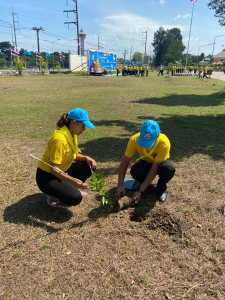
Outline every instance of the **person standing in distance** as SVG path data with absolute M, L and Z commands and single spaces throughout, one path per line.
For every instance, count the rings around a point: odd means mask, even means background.
M 138 189 L 134 193 L 132 197 L 132 202 L 136 204 L 141 200 L 141 195 L 142 195 L 158 174 L 159 179 L 155 190 L 159 201 L 163 203 L 167 200 L 167 195 L 166 191 L 168 182 L 172 179 L 175 173 L 175 168 L 173 164 L 169 159 L 170 155 L 170 142 L 166 135 L 160 133 L 160 127 L 154 120 L 147 120 L 142 126 L 139 133 L 136 134 L 131 137 L 128 143 L 126 151 L 121 161 L 118 173 L 118 186 L 116 192 L 116 197 L 120 198 L 121 196 L 125 194 L 125 190 L 123 186 L 125 175 L 129 165 L 130 161 L 137 152 L 140 156 L 131 168 L 130 172 L 133 178 L 140 184 Z
M 80 108 L 76 108 L 68 113 L 64 113 L 58 121 L 57 124 L 57 128 L 54 132 L 52 137 L 49 140 L 45 151 L 43 155 L 42 160 L 38 165 L 36 175 L 36 181 L 39 188 L 43 193 L 47 194 L 47 203 L 52 206 L 57 206 L 61 204 L 72 205 L 77 205 L 82 201 L 82 197 L 86 196 L 85 190 L 89 188 L 88 184 L 84 182 L 91 176 L 91 170 L 96 170 L 96 164 L 95 160 L 88 156 L 82 155 L 80 150 L 78 147 L 78 136 L 82 134 L 85 130 L 85 126 L 91 129 L 96 128 L 90 121 L 88 117 L 88 113 L 84 110 Z

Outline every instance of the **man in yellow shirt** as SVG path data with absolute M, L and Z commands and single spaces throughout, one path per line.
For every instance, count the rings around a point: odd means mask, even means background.
M 129 164 L 136 152 L 139 154 L 139 158 L 131 168 L 130 172 L 133 178 L 140 183 L 140 186 L 136 192 L 134 192 L 132 199 L 133 203 L 136 204 L 140 201 L 142 194 L 152 182 L 158 174 L 159 178 L 156 188 L 156 193 L 159 201 L 163 203 L 167 200 L 167 193 L 166 195 L 167 184 L 173 177 L 175 173 L 175 168 L 173 164 L 169 159 L 170 155 L 170 142 L 166 135 L 160 133 L 160 127 L 154 120 L 147 120 L 142 126 L 140 132 L 131 137 L 128 143 L 126 151 L 121 161 L 118 174 L 118 186 L 116 192 L 116 196 L 119 198 L 126 193 L 123 185 L 126 172 Z

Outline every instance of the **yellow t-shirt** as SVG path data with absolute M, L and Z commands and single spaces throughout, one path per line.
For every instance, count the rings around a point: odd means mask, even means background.
M 42 158 L 43 161 L 49 164 L 53 163 L 58 164 L 60 169 L 65 172 L 71 165 L 75 158 L 76 160 L 77 153 L 81 152 L 79 148 L 78 147 L 78 143 L 77 136 L 72 137 L 71 133 L 70 132 L 66 126 L 63 126 L 63 127 L 57 130 L 55 130 L 53 135 L 49 140 L 45 151 Z M 50 172 L 50 167 L 46 165 L 42 162 L 40 162 L 37 167 L 47 172 Z
M 135 155 L 136 151 L 140 156 L 140 157 L 136 162 L 141 159 L 146 161 L 147 162 L 152 163 L 154 162 L 161 163 L 170 157 L 169 150 L 170 152 L 170 142 L 166 135 L 162 134 L 159 135 L 155 143 L 151 149 L 147 149 L 143 148 L 138 145 L 138 141 L 140 134 L 141 133 L 136 133 L 138 134 L 133 135 L 129 141 L 127 147 L 125 154 L 126 158 L 131 158 Z

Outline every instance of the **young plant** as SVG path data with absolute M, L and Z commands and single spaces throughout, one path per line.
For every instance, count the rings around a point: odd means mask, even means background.
M 14 59 L 15 67 L 18 72 L 19 75 L 22 75 L 22 71 L 25 69 L 24 66 L 24 62 L 23 58 L 20 58 L 18 57 Z
M 95 172 L 92 170 L 91 169 L 92 177 L 90 180 L 90 184 L 92 187 L 92 191 L 98 192 L 101 198 L 101 202 L 104 207 L 108 210 L 112 210 L 113 206 L 113 202 L 109 197 L 109 192 L 105 192 L 104 188 L 105 181 L 103 180 L 104 172 L 102 172 L 97 176 Z
M 38 62 L 38 66 L 39 65 L 41 69 L 41 73 L 43 76 L 45 72 L 44 71 L 46 68 L 47 70 L 47 64 L 44 60 L 44 58 L 40 58 Z

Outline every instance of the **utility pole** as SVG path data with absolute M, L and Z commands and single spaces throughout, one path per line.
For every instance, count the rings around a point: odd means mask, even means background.
M 130 61 L 132 58 L 132 47 L 131 45 L 130 56 Z
M 13 22 L 14 32 L 15 42 L 16 50 L 17 52 L 17 44 L 16 33 L 15 22 L 14 15 L 17 15 L 18 18 L 18 14 L 13 12 L 13 9 L 12 11 Z
M 45 31 L 44 30 L 42 27 L 36 28 L 38 27 L 33 27 L 32 30 L 35 30 L 37 33 L 37 44 L 38 52 L 40 55 L 40 51 L 39 38 L 39 31 L 41 30 Z
M 37 44 L 38 52 L 40 55 L 40 51 L 39 38 L 39 31 L 41 30 L 45 30 L 41 27 L 37 28 L 38 27 L 33 27 L 32 30 L 35 30 L 37 33 Z M 39 72 L 41 68 L 40 65 L 39 63 L 39 65 Z M 36 64 L 37 62 L 37 54 L 36 56 Z
M 146 37 L 145 38 L 145 50 L 144 55 L 146 56 L 147 55 L 146 51 L 147 47 L 147 30 L 146 32 L 142 32 L 145 33 Z
M 126 60 L 126 56 L 128 53 L 128 51 L 126 49 L 123 54 L 124 54 L 124 62 Z
M 64 10 L 66 11 L 63 11 L 67 13 L 67 17 L 68 17 L 68 13 L 71 12 L 73 12 L 74 13 L 76 17 L 75 21 L 71 22 L 64 22 L 64 24 L 68 24 L 69 27 L 69 24 L 75 24 L 77 29 L 77 34 L 78 50 L 78 55 L 80 55 L 80 45 L 79 30 L 78 14 L 78 0 L 73 0 L 75 4 L 75 9 L 71 10 Z

